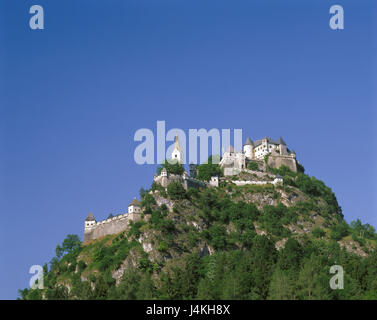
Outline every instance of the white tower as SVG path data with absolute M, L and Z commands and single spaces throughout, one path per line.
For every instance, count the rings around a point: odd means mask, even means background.
M 243 149 L 245 155 L 247 159 L 252 159 L 253 149 L 254 148 L 253 141 L 248 137 L 244 144 Z
M 93 227 L 96 223 L 96 221 L 92 213 L 90 212 L 85 220 L 85 229 Z
M 174 148 L 172 152 L 172 160 L 176 160 L 178 164 L 179 163 L 183 163 L 183 152 L 180 145 L 178 135 L 177 135 L 175 139 Z

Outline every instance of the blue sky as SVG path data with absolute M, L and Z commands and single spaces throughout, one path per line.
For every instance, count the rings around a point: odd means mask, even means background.
M 156 120 L 165 120 L 167 129 L 240 128 L 253 139 L 283 136 L 309 174 L 321 179 L 334 190 L 348 222 L 358 218 L 377 227 L 375 179 L 376 138 L 376 26 L 371 24 L 376 18 L 376 6 L 372 7 L 372 1 L 321 0 L 317 1 L 186 0 L 110 0 L 22 1 L 2 0 L 0 6 L 0 215 L 0 272 L 1 276 L 0 299 L 15 299 L 18 289 L 27 287 L 31 276 L 28 272 L 31 265 L 45 263 L 53 257 L 55 248 L 69 233 L 83 235 L 83 221 L 91 210 L 97 219 L 104 219 L 109 213 L 124 210 L 141 187 L 149 188 L 156 165 L 135 165 L 133 154 L 137 144 L 133 140 L 134 132 L 141 127 L 156 130 Z M 335 4 L 343 4 L 345 12 L 345 30 L 335 32 L 329 28 L 329 8 Z M 29 7 L 34 4 L 43 5 L 45 12 L 45 30 L 32 31 L 29 27 Z

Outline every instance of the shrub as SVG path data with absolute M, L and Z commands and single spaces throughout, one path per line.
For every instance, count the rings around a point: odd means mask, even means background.
M 247 164 L 249 165 L 247 166 L 249 170 L 256 171 L 260 168 L 259 167 L 257 163 L 255 162 L 251 162 Z
M 182 175 L 184 173 L 184 169 L 183 165 L 176 162 L 177 163 L 169 163 L 166 159 L 165 162 L 157 169 L 157 173 L 160 174 L 163 168 L 165 168 L 167 172 L 167 173 L 172 174 Z
M 315 227 L 314 229 L 313 227 L 312 234 L 315 238 L 320 238 L 324 237 L 326 233 L 325 232 L 324 230 L 319 227 Z
M 330 238 L 336 241 L 341 240 L 341 239 L 349 234 L 349 227 L 345 221 L 339 223 L 331 229 Z
M 181 183 L 179 182 L 173 182 L 169 184 L 167 190 L 169 197 L 174 200 L 181 200 L 185 198 L 186 198 L 186 192 Z

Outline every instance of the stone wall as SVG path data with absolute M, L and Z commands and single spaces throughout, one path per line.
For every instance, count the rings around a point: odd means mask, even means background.
M 297 172 L 297 166 L 296 159 L 293 157 L 289 155 L 285 156 L 286 155 L 273 155 L 271 154 L 268 158 L 268 166 L 272 167 L 273 168 L 279 168 L 283 165 L 284 165 L 291 169 L 293 172 Z
M 99 222 L 91 228 L 89 228 L 85 229 L 84 234 L 84 243 L 88 242 L 95 239 L 111 234 L 115 234 L 125 230 L 129 223 L 130 219 L 129 219 L 128 215 L 124 215 L 119 218 L 115 216 L 112 220 Z

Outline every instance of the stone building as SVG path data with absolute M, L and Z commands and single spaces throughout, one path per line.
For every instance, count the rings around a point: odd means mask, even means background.
M 268 137 L 253 142 L 248 136 L 243 146 L 243 150 L 240 152 L 236 152 L 231 145 L 227 151 L 223 153 L 223 156 L 220 162 L 220 166 L 224 169 L 224 176 L 238 175 L 243 170 L 247 168 L 248 163 L 254 161 L 256 162 L 264 160 L 266 156 L 268 156 L 267 165 L 271 167 L 278 168 L 283 165 L 289 167 L 292 171 L 297 172 L 297 167 L 296 154 L 293 150 L 289 151 L 285 142 L 281 136 L 277 141 L 276 141 Z

